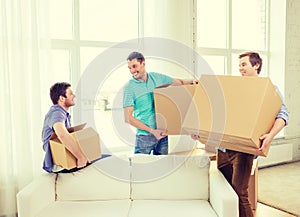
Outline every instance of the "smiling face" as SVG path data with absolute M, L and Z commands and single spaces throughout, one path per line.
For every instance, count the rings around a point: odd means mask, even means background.
M 146 81 L 147 77 L 145 67 L 145 61 L 142 61 L 140 62 L 135 58 L 136 59 L 128 60 L 128 67 L 130 71 L 130 72 L 136 80 L 145 81 Z
M 245 57 L 241 57 L 239 61 L 239 70 L 242 76 L 258 76 L 259 72 L 258 74 L 258 69 L 260 65 L 258 64 L 252 66 L 252 65 L 250 61 L 249 56 L 243 56 Z

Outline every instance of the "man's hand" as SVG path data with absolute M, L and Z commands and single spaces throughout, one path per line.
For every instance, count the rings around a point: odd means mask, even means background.
M 272 134 L 268 133 L 269 134 L 264 134 L 264 135 L 260 137 L 260 139 L 262 142 L 262 143 L 261 147 L 257 149 L 257 152 L 260 153 L 260 154 L 265 152 L 267 148 L 270 144 L 272 142 L 273 138 Z
M 199 80 L 193 80 L 192 83 L 194 85 L 198 84 L 199 82 Z
M 194 140 L 200 140 L 200 136 L 195 134 L 191 134 L 191 138 Z
M 157 139 L 159 140 L 167 136 L 167 131 L 166 130 L 156 129 L 152 129 L 151 132 L 156 138 Z
M 90 163 L 88 159 L 84 156 L 84 157 L 77 159 L 77 168 L 82 168 L 86 166 L 88 162 L 89 163 Z

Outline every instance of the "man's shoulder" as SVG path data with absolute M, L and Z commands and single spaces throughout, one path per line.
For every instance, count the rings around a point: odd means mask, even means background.
M 150 71 L 152 72 L 148 72 L 148 76 L 152 77 L 156 77 L 157 76 L 158 77 L 163 76 L 167 76 L 161 73 L 157 72 Z
M 150 78 L 157 79 L 171 79 L 173 78 L 168 75 L 162 73 L 156 72 L 149 72 L 148 75 Z
M 68 116 L 68 112 L 65 110 L 60 106 L 56 104 L 57 105 L 52 105 L 49 110 L 45 117 L 45 121 L 46 120 L 50 122 L 53 122 L 55 120 L 58 122 L 64 121 Z
M 48 113 L 48 114 L 57 113 L 61 113 L 65 114 L 68 112 L 62 108 L 62 107 L 57 104 L 54 105 L 52 105 L 49 110 Z

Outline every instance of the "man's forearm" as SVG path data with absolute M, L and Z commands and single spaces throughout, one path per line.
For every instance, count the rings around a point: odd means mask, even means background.
M 146 131 L 150 133 L 152 133 L 153 129 L 146 125 L 142 122 L 132 116 L 131 117 L 130 116 L 126 122 L 130 124 L 132 126 L 139 129 Z
M 196 84 L 199 82 L 195 79 L 174 79 L 171 85 L 175 86 L 182 85 L 189 85 Z

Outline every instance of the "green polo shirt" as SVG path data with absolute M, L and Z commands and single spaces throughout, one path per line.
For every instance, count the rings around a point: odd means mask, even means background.
M 147 82 L 139 81 L 133 78 L 128 82 L 124 88 L 123 99 L 123 108 L 133 106 L 134 108 L 133 116 L 151 128 L 156 130 L 156 123 L 154 103 L 154 94 L 153 92 L 154 88 L 159 87 L 163 85 L 171 84 L 173 82 L 173 78 L 169 77 L 169 76 L 154 72 L 149 72 Z M 137 135 L 146 135 L 151 134 L 148 132 L 137 128 Z

